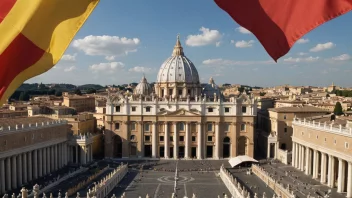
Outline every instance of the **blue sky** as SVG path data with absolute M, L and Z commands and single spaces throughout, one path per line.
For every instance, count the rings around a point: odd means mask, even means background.
M 154 0 L 150 1 L 134 0 L 123 1 L 119 0 L 103 0 L 94 11 L 86 23 L 77 35 L 62 59 L 54 68 L 42 75 L 32 78 L 29 82 L 86 84 L 90 83 L 106 85 L 138 82 L 144 72 L 149 82 L 154 82 L 161 64 L 170 56 L 179 32 L 185 55 L 194 62 L 197 68 L 202 82 L 207 82 L 210 77 L 214 77 L 216 84 L 230 83 L 263 86 L 271 86 L 283 84 L 325 86 L 333 82 L 338 85 L 352 87 L 352 37 L 352 13 L 348 13 L 321 26 L 304 36 L 300 43 L 296 43 L 289 53 L 280 59 L 278 63 L 274 63 L 255 37 L 237 24 L 211 0 L 180 0 L 176 1 Z

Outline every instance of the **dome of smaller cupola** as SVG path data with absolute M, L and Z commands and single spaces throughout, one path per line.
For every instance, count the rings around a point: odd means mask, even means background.
M 150 95 L 153 91 L 151 86 L 147 81 L 147 79 L 143 76 L 140 82 L 136 87 L 134 90 L 134 94 L 141 95 Z
M 202 94 L 207 96 L 208 97 L 212 98 L 213 97 L 216 95 L 218 97 L 219 97 L 221 93 L 219 88 L 215 83 L 214 79 L 211 77 L 208 84 L 204 85 L 203 87 Z

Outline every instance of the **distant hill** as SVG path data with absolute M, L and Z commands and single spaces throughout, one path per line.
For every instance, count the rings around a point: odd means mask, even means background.
M 86 90 L 91 89 L 99 90 L 105 87 L 97 84 L 84 84 L 86 85 L 82 85 L 78 86 L 78 89 L 82 90 Z

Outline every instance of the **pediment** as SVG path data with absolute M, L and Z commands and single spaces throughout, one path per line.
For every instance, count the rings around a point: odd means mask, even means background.
M 190 111 L 183 109 L 178 109 L 180 110 L 172 111 L 168 111 L 166 110 L 159 113 L 157 114 L 159 115 L 174 116 L 197 116 L 201 115 L 199 111 Z

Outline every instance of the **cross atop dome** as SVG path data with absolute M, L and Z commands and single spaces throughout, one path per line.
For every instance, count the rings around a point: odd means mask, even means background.
M 177 37 L 176 45 L 174 47 L 173 51 L 172 56 L 184 56 L 184 54 L 182 46 L 180 40 L 180 34 L 178 34 Z

